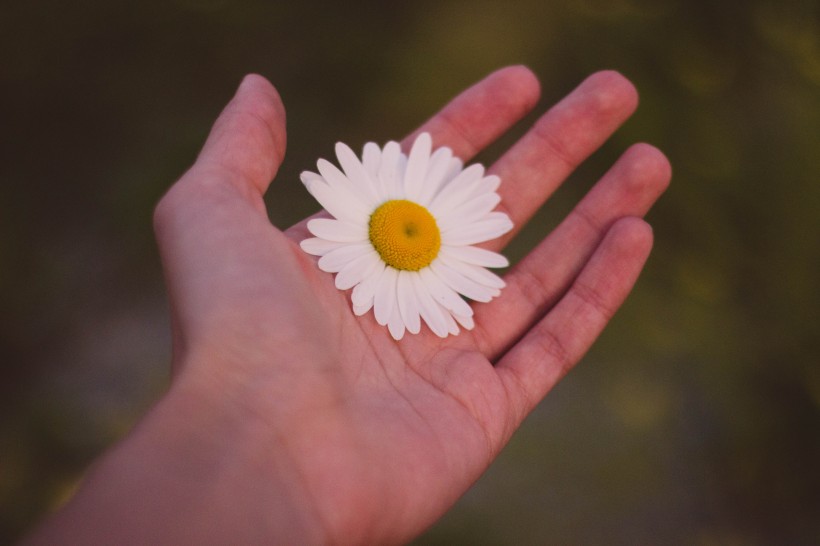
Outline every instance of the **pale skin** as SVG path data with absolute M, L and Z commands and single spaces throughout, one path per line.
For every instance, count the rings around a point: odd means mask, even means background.
M 73 498 L 25 540 L 33 544 L 393 544 L 414 538 L 442 515 L 486 469 L 530 411 L 582 357 L 630 291 L 651 249 L 652 231 L 642 218 L 669 184 L 670 166 L 661 151 L 642 143 L 629 148 L 558 227 L 505 275 L 508 287 L 491 303 L 474 305 L 476 329 L 442 340 L 426 329 L 397 342 L 369 315 L 355 317 L 349 299 L 297 244 L 308 235 L 304 221 L 283 232 L 271 225 L 263 201 L 285 153 L 285 111 L 275 88 L 261 76 L 248 75 L 216 122 L 195 164 L 175 183 L 157 206 L 154 223 L 170 297 L 173 331 L 173 378 L 170 388 L 129 435 L 94 464 Z M 635 88 L 615 71 L 594 74 L 547 112 L 489 168 L 502 179 L 500 209 L 508 213 L 519 230 L 569 174 L 622 124 L 638 106 Z M 461 94 L 417 130 L 431 132 L 435 146 L 447 145 L 466 162 L 534 107 L 540 91 L 536 78 L 525 67 L 508 67 L 492 74 Z M 502 250 L 514 233 L 485 246 Z M 416 133 L 403 140 L 405 149 Z

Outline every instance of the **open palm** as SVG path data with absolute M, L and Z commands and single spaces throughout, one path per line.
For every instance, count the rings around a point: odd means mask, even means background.
M 562 376 L 581 358 L 631 289 L 651 247 L 651 229 L 640 219 L 664 190 L 671 174 L 664 156 L 649 145 L 632 146 L 553 232 L 505 276 L 507 286 L 498 300 L 474 305 L 476 329 L 443 339 L 426 330 L 397 342 L 371 316 L 354 317 L 349 299 L 297 244 L 308 235 L 303 222 L 282 233 L 270 224 L 262 198 L 285 153 L 284 110 L 274 88 L 260 76 L 248 76 L 217 122 L 198 160 L 157 206 L 155 224 L 170 294 L 174 337 L 174 382 L 153 415 L 178 415 L 173 426 L 150 425 L 162 417 L 149 418 L 141 430 L 172 429 L 161 441 L 197 446 L 182 476 L 197 475 L 196 467 L 217 467 L 214 489 L 205 493 L 186 481 L 146 510 L 161 519 L 163 508 L 213 506 L 214 520 L 190 529 L 175 521 L 176 539 L 219 542 L 223 532 L 233 541 L 365 543 L 401 542 L 419 533 L 445 511 L 488 466 L 524 418 Z M 633 87 L 618 73 L 602 72 L 592 76 L 538 120 L 488 171 L 501 177 L 502 208 L 519 229 L 576 166 L 591 153 L 632 113 L 638 101 Z M 448 146 L 466 162 L 532 109 L 540 86 L 527 68 L 511 67 L 496 72 L 460 95 L 403 142 L 405 147 L 420 130 L 431 133 L 435 146 Z M 500 250 L 514 232 L 488 246 Z
M 285 144 L 284 111 L 273 88 L 263 79 L 250 76 L 217 122 L 198 162 L 159 204 L 156 224 L 172 296 L 181 380 L 188 374 L 213 385 L 223 398 L 265 423 L 259 441 L 271 443 L 271 458 L 284 451 L 323 531 L 331 538 L 355 542 L 406 539 L 433 521 L 481 474 L 535 404 L 585 352 L 631 288 L 651 247 L 651 229 L 640 219 L 664 189 L 670 174 L 663 155 L 645 144 L 631 147 L 567 219 L 506 277 L 508 286 L 498 301 L 475 305 L 476 330 L 442 340 L 426 330 L 397 342 L 369 315 L 354 317 L 347 294 L 334 289 L 332 276 L 317 269 L 314 259 L 301 251 L 297 243 L 308 236 L 303 222 L 281 234 L 268 222 L 262 197 L 283 156 Z M 617 73 L 595 74 L 538 121 L 489 171 L 501 176 L 502 206 L 519 228 L 578 164 L 600 145 L 633 110 L 638 99 L 631 85 Z M 466 162 L 534 107 L 539 84 L 525 68 L 513 67 L 498 71 L 462 94 L 419 129 L 432 133 L 435 146 L 447 145 Z

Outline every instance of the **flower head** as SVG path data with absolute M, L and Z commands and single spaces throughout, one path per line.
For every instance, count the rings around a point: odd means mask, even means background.
M 493 210 L 501 200 L 496 191 L 501 181 L 496 175 L 487 175 L 479 163 L 466 167 L 446 146 L 433 151 L 430 134 L 422 133 L 416 139 L 408 156 L 402 153 L 397 142 L 389 142 L 382 148 L 373 143 L 366 143 L 361 161 L 349 147 L 341 143 L 336 144 L 336 154 L 342 169 L 323 159 L 317 161 L 318 173 L 304 171 L 300 178 L 308 190 L 333 218 L 311 219 L 306 226 L 314 237 L 300 242 L 304 251 L 321 257 L 317 265 L 324 271 L 336 274 L 335 285 L 340 290 L 352 289 L 351 298 L 354 313 L 360 316 L 373 309 L 376 321 L 387 328 L 395 339 L 401 339 L 405 331 L 419 333 L 422 319 L 437 336 L 459 333 L 459 326 L 470 330 L 474 326 L 472 309 L 462 296 L 484 303 L 499 295 L 505 281 L 485 268 L 507 266 L 508 262 L 502 255 L 472 245 L 491 240 L 509 231 L 514 226 L 506 214 Z

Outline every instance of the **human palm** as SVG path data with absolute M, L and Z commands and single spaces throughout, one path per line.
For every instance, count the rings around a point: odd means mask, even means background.
M 170 190 L 157 207 L 155 225 L 171 300 L 174 349 L 172 388 L 154 415 L 180 415 L 168 437 L 189 429 L 200 465 L 215 458 L 227 485 L 220 488 L 219 505 L 242 507 L 277 525 L 219 513 L 220 527 L 235 541 L 242 536 L 285 542 L 390 543 L 410 539 L 439 517 L 488 466 L 524 418 L 562 376 L 580 359 L 630 290 L 648 254 L 653 237 L 641 218 L 665 189 L 671 172 L 664 156 L 648 144 L 631 146 L 553 232 L 505 276 L 507 288 L 491 303 L 474 304 L 476 329 L 442 339 L 426 330 L 396 342 L 371 314 L 355 317 L 349 299 L 297 244 L 309 235 L 304 221 L 283 232 L 270 225 L 262 198 L 283 157 L 285 145 L 284 110 L 274 89 L 262 77 L 250 76 L 217 121 L 195 165 Z M 500 208 L 511 217 L 517 229 L 486 247 L 499 251 L 566 177 L 630 115 L 638 102 L 634 89 L 620 74 L 604 72 L 593 75 L 545 115 L 489 169 L 502 179 Z M 538 97 L 538 84 L 527 68 L 511 67 L 498 71 L 464 92 L 417 130 L 431 133 L 435 146 L 448 146 L 466 162 L 532 109 Z M 218 533 L 176 529 L 174 537 L 218 542 Z M 197 506 L 191 484 L 177 495 Z M 235 445 L 230 465 L 215 454 Z M 276 510 L 290 515 L 275 519 Z

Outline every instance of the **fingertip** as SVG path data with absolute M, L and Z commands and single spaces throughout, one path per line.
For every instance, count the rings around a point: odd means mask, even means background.
M 282 104 L 282 100 L 277 88 L 265 77 L 259 74 L 253 73 L 249 73 L 243 77 L 238 88 L 242 90 L 247 90 L 251 92 L 261 93 L 274 102 L 278 103 L 280 105 Z
M 621 251 L 627 254 L 648 256 L 654 241 L 654 235 L 652 226 L 642 218 L 638 217 L 631 216 L 621 218 L 614 223 L 610 228 L 606 237 Z
M 215 165 L 231 176 L 233 182 L 254 187 L 259 192 L 264 193 L 283 160 L 286 146 L 285 109 L 278 91 L 266 78 L 257 74 L 248 74 L 241 81 L 234 96 L 216 121 L 197 161 L 198 164 Z
M 249 73 L 245 75 L 240 83 L 240 88 L 265 87 L 273 89 L 273 85 L 269 81 L 268 79 L 261 75 L 257 73 Z
M 522 64 L 517 65 L 511 65 L 498 70 L 493 74 L 504 79 L 506 86 L 519 96 L 528 109 L 533 108 L 541 96 L 541 85 L 537 76 L 530 68 Z
M 664 153 L 653 145 L 645 143 L 635 143 L 623 154 L 623 164 L 627 166 L 626 178 L 636 185 L 635 191 L 643 191 L 647 186 L 651 186 L 659 195 L 665 191 L 670 183 L 672 175 L 672 166 Z
M 666 188 L 670 184 L 673 170 L 670 162 L 667 156 L 658 148 L 648 143 L 636 143 L 632 148 L 639 150 L 641 158 L 640 167 L 652 174 L 654 178 Z
M 587 78 L 582 84 L 586 91 L 595 95 L 598 101 L 598 108 L 603 111 L 623 111 L 631 114 L 637 108 L 639 101 L 639 94 L 634 84 L 617 70 L 603 70 L 594 73 Z
M 465 161 L 471 158 L 496 139 L 532 110 L 540 97 L 540 84 L 530 69 L 521 65 L 513 65 L 498 69 L 461 93 L 452 100 L 438 113 L 402 141 L 402 146 L 406 151 L 419 133 L 430 132 L 436 147 L 448 145 L 456 156 Z
M 272 110 L 269 114 L 276 117 L 276 121 L 284 121 L 286 114 L 283 102 L 279 93 L 275 87 L 268 79 L 261 75 L 254 73 L 249 73 L 243 77 L 237 89 L 235 97 L 246 101 L 248 100 L 264 108 L 266 106 Z

